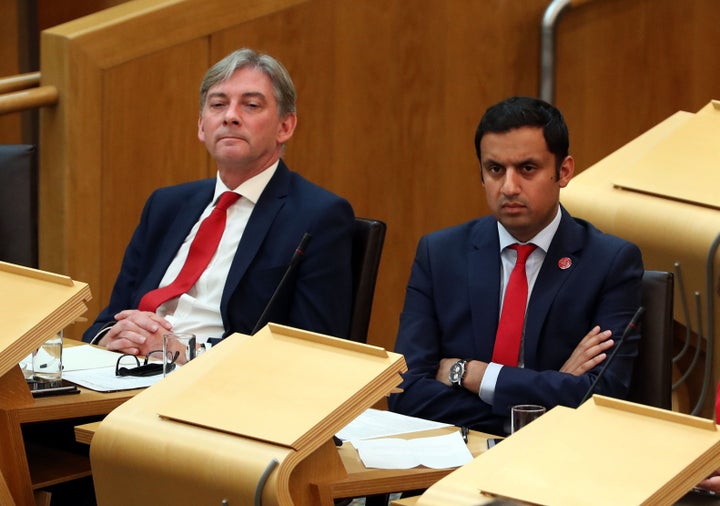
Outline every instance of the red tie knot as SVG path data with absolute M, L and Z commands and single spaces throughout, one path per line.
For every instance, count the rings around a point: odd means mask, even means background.
M 516 264 L 524 264 L 529 256 L 537 247 L 537 245 L 531 244 L 513 244 L 508 247 L 517 251 L 517 257 Z
M 227 192 L 222 193 L 218 200 L 217 205 L 216 203 L 215 209 L 225 211 L 234 203 L 240 198 L 240 195 L 234 192 L 230 191 L 225 191 Z

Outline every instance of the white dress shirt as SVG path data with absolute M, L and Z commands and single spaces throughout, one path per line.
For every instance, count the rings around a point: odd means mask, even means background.
M 501 265 L 500 315 L 501 314 L 505 291 L 517 257 L 517 252 L 507 247 L 514 244 L 533 244 L 537 246 L 527 259 L 525 268 L 528 282 L 528 302 L 531 296 L 534 285 L 550 245 L 559 226 L 562 214 L 558 205 L 557 215 L 550 223 L 527 243 L 519 243 L 499 222 L 497 223 L 500 245 Z M 479 395 L 482 400 L 489 404 L 493 403 L 496 382 L 503 365 L 491 361 L 487 367 L 480 386 Z M 523 330 L 518 367 L 524 367 L 524 332 Z
M 187 292 L 160 305 L 156 313 L 167 319 L 173 326 L 173 332 L 196 334 L 198 343 L 204 343 L 209 338 L 220 338 L 224 333 L 224 326 L 219 308 L 227 277 L 238 246 L 256 203 L 277 169 L 278 161 L 267 169 L 246 181 L 234 189 L 228 189 L 217 175 L 214 197 L 186 238 L 168 268 L 159 286 L 163 287 L 171 283 L 177 276 L 185 262 L 190 246 L 198 231 L 200 224 L 212 211 L 220 195 L 229 190 L 240 194 L 241 198 L 228 208 L 226 227 L 216 252 L 205 270 L 191 289 Z

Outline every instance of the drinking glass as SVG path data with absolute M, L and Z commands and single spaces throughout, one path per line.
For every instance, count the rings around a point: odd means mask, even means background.
M 524 404 L 520 405 L 516 405 L 511 408 L 511 433 L 514 433 L 541 416 L 546 412 L 546 408 L 544 406 L 528 404 Z

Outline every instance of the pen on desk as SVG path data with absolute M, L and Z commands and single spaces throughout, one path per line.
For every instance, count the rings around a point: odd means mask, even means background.
M 463 440 L 467 445 L 468 439 L 468 434 L 469 430 L 468 427 L 464 426 L 462 426 L 461 429 L 461 435 Z

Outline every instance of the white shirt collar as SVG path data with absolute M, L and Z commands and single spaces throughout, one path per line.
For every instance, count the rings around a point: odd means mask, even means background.
M 559 205 L 558 207 L 557 214 L 550 223 L 530 240 L 526 243 L 531 243 L 536 245 L 546 253 L 548 250 L 560 223 L 562 214 Z M 497 223 L 501 253 L 507 246 L 520 242 L 510 234 L 500 222 Z
M 218 172 L 216 176 L 216 184 L 213 202 L 216 202 L 220 195 L 227 191 L 234 191 L 254 204 L 256 204 L 270 180 L 275 173 L 279 164 L 279 159 L 276 162 L 258 174 L 245 181 L 233 190 L 229 189 L 222 181 Z

